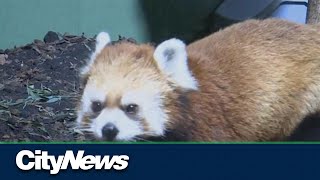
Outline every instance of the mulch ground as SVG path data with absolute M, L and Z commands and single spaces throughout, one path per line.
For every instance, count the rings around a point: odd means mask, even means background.
M 25 46 L 8 50 L 0 50 L 0 141 L 78 141 L 85 140 L 84 135 L 75 128 L 75 123 L 76 113 L 75 108 L 80 95 L 79 76 L 79 68 L 83 66 L 94 46 L 94 39 L 82 36 L 58 35 L 50 31 L 44 39 L 46 42 L 40 40 L 36 40 L 32 43 Z

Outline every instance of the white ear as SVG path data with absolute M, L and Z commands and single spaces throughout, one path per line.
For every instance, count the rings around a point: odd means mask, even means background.
M 103 49 L 111 40 L 109 34 L 106 32 L 101 32 L 97 35 L 96 40 L 96 45 L 95 50 L 91 56 L 89 61 L 85 67 L 81 69 L 81 74 L 84 75 L 88 73 L 93 63 L 97 56 Z
M 109 34 L 106 32 L 101 32 L 97 35 L 96 40 L 96 44 L 95 53 L 98 54 L 99 54 L 106 45 L 111 42 Z
M 170 79 L 175 82 L 174 83 L 183 88 L 197 90 L 198 88 L 197 89 L 198 84 L 196 80 L 192 75 L 188 67 L 188 60 L 186 48 L 185 44 L 180 40 L 174 38 L 163 42 L 159 45 L 157 46 L 153 56 L 160 70 L 165 74 L 170 77 Z

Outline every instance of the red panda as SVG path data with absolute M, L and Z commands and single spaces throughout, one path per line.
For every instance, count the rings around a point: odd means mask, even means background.
M 82 130 L 92 134 L 99 139 L 110 141 L 133 141 L 151 139 L 190 141 L 270 141 L 283 140 L 290 135 L 306 116 L 318 112 L 320 105 L 320 31 L 315 26 L 303 25 L 275 19 L 249 20 L 228 27 L 186 46 L 182 41 L 174 38 L 165 41 L 154 47 L 149 44 L 136 44 L 128 42 L 120 42 L 112 45 L 108 34 L 104 32 L 100 33 L 97 37 L 96 49 L 87 65 L 82 70 L 82 75 L 86 82 L 79 108 L 77 121 Z

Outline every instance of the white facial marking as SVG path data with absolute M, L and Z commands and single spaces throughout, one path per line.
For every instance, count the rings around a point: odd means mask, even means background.
M 196 80 L 192 75 L 188 67 L 188 60 L 186 48 L 185 44 L 180 40 L 174 38 L 163 42 L 159 45 L 157 47 L 154 53 L 154 58 L 156 61 L 160 70 L 174 81 L 174 83 L 175 83 L 183 88 L 197 90 L 198 88 L 198 84 Z
M 102 138 L 102 128 L 108 123 L 113 123 L 117 129 L 118 128 L 119 132 L 115 139 L 118 140 L 134 140 L 135 137 L 139 135 L 151 135 L 160 136 L 164 134 L 165 130 L 165 125 L 168 119 L 167 115 L 163 109 L 162 104 L 162 97 L 158 90 L 150 87 L 146 89 L 132 90 L 127 92 L 122 95 L 121 102 L 122 105 L 137 104 L 138 106 L 138 114 L 136 120 L 128 116 L 124 111 L 117 107 L 112 109 L 108 108 L 108 107 L 101 111 L 99 115 L 95 119 L 91 119 L 90 128 L 98 138 Z M 99 101 L 104 102 L 107 97 L 106 92 L 98 89 L 91 85 L 87 85 L 84 91 L 82 98 L 82 107 L 78 114 L 77 122 L 81 123 L 85 112 L 92 112 L 91 107 L 91 103 L 94 101 Z M 146 121 L 149 131 L 145 133 L 144 126 L 143 128 L 145 122 L 141 121 Z
M 110 123 L 114 124 L 116 128 L 118 128 L 119 132 L 115 138 L 117 140 L 121 140 L 125 141 L 128 140 L 132 140 L 135 136 L 140 135 L 144 132 L 143 131 L 141 124 L 137 121 L 135 121 L 131 119 L 121 110 L 117 108 L 113 109 L 104 109 L 97 118 L 92 120 L 92 127 L 94 134 L 100 138 L 102 138 L 102 130 L 104 126 L 108 123 Z
M 131 104 L 133 103 L 138 105 L 139 107 L 139 116 L 143 117 L 147 122 L 149 128 L 151 132 L 147 132 L 150 134 L 157 135 L 163 135 L 165 130 L 165 122 L 166 124 L 168 118 L 162 107 L 162 99 L 160 94 L 154 91 L 150 91 L 144 90 L 146 91 L 131 91 L 124 94 L 121 101 L 122 104 Z
M 91 104 L 93 101 L 97 101 L 104 102 L 106 97 L 105 96 L 106 92 L 104 92 L 98 89 L 91 85 L 87 85 L 84 90 L 83 93 L 81 101 L 81 105 L 82 103 L 81 109 L 78 113 L 77 122 L 80 123 L 83 118 L 84 112 L 91 112 Z
M 83 110 L 78 110 L 77 114 L 77 118 L 76 121 L 78 124 L 79 126 L 80 124 L 84 117 L 83 118 L 84 113 L 83 115 Z

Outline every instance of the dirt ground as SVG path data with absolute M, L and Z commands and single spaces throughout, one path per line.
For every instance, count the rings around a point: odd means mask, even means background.
M 0 141 L 78 141 L 85 140 L 84 135 L 75 128 L 75 122 L 76 114 L 75 107 L 80 95 L 79 77 L 78 76 L 79 70 L 88 58 L 94 46 L 94 39 L 81 36 L 59 35 L 52 32 L 45 37 L 46 43 L 41 40 L 36 40 L 32 43 L 25 46 L 8 50 L 0 50 Z

